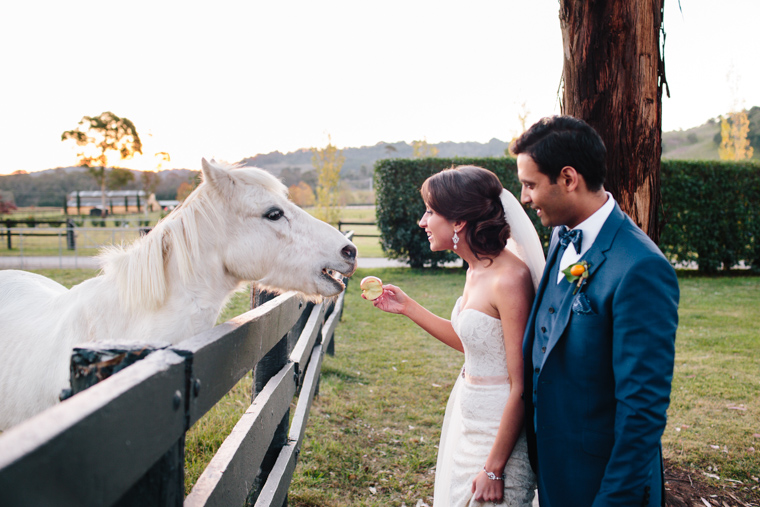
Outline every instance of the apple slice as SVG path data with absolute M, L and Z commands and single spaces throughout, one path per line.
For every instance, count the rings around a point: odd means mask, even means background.
M 367 276 L 361 280 L 360 287 L 362 291 L 362 297 L 368 300 L 374 300 L 381 296 L 383 292 L 382 281 L 378 277 L 372 276 Z

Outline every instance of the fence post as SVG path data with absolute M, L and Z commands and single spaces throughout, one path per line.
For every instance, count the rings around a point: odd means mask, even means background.
M 254 505 L 269 474 L 274 466 L 280 451 L 287 443 L 290 409 L 284 415 L 275 432 L 246 501 L 247 506 Z M 286 334 L 253 368 L 254 381 L 251 402 L 261 392 L 271 377 L 278 373 L 289 359 L 288 338 Z M 251 308 L 257 307 L 274 298 L 276 294 L 261 290 L 252 284 L 251 293 Z
M 67 250 L 75 250 L 76 248 L 75 232 L 74 229 L 75 224 L 73 219 L 70 218 L 66 220 L 67 232 L 66 231 L 67 239 Z
M 7 236 L 7 246 L 8 250 L 12 250 L 12 243 L 11 226 L 11 222 L 8 220 L 6 220 Z
M 119 507 L 167 506 L 182 507 L 184 500 L 184 473 L 185 433 L 181 438 L 164 453 L 142 477 L 129 488 L 112 507 Z M 65 399 L 86 389 L 147 356 L 158 348 L 141 344 L 121 345 L 110 345 L 75 348 L 72 354 L 70 369 L 71 388 L 63 392 L 60 399 Z M 178 390 L 175 408 L 187 412 L 186 400 L 182 399 L 181 394 Z

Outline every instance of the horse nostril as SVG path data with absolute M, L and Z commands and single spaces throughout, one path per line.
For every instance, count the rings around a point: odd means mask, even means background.
M 341 251 L 342 256 L 347 259 L 351 260 L 355 259 L 357 254 L 357 250 L 355 246 L 353 245 L 346 245 Z

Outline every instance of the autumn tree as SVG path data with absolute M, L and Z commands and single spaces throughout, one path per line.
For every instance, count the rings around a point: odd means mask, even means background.
M 131 158 L 136 154 L 142 154 L 142 145 L 134 124 L 128 118 L 121 118 L 108 111 L 102 113 L 98 116 L 84 116 L 76 129 L 63 132 L 61 137 L 62 141 L 73 140 L 80 148 L 78 154 L 79 164 L 87 168 L 89 172 L 99 185 L 101 189 L 101 209 L 106 210 L 105 198 L 106 188 L 115 188 L 128 177 L 122 172 L 118 172 L 109 179 L 108 172 L 113 173 L 114 169 L 107 171 L 108 166 L 115 167 L 114 163 L 122 161 Z
M 312 148 L 312 163 L 317 173 L 317 186 L 314 216 L 328 223 L 335 224 L 338 220 L 338 192 L 340 172 L 345 160 L 341 150 L 331 144 L 331 139 L 328 135 L 328 143 L 326 147 L 321 149 Z
M 420 140 L 412 141 L 413 155 L 415 158 L 436 157 L 439 152 L 438 148 L 434 146 L 429 144 L 426 140 Z
M 606 145 L 608 173 L 606 187 L 614 196 L 622 208 L 656 243 L 659 239 L 658 209 L 661 205 L 660 180 L 662 90 L 666 85 L 660 41 L 665 0 L 611 0 L 604 2 L 588 2 L 580 0 L 560 0 L 560 20 L 564 50 L 562 112 L 584 120 L 599 132 Z
M 176 195 L 176 201 L 182 202 L 191 194 L 194 189 L 191 183 L 187 182 L 182 182 L 178 187 Z
M 721 116 L 721 141 L 719 147 L 719 155 L 721 160 L 748 160 L 752 158 L 754 150 L 750 143 L 749 135 L 750 131 L 750 121 L 746 110 L 729 112 L 728 117 Z
M 289 187 L 289 193 L 290 197 L 294 203 L 301 207 L 311 206 L 315 204 L 315 195 L 313 190 L 305 181 L 301 181 L 297 184 L 294 184 Z
M 12 194 L 10 192 L 6 192 L 0 191 L 0 215 L 9 213 L 17 209 L 17 208 L 13 200 Z

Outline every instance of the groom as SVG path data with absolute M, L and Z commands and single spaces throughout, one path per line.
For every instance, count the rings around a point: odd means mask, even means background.
M 604 187 L 606 150 L 600 136 L 587 123 L 566 115 L 541 119 L 514 142 L 513 151 L 517 156 L 518 176 L 522 184 L 522 201 L 536 210 L 544 226 L 554 226 L 545 269 L 527 325 L 524 339 L 526 426 L 532 463 L 537 471 L 540 507 L 663 506 L 665 501 L 660 437 L 665 429 L 673 369 L 679 290 L 674 270 L 654 243 L 627 217 Z

